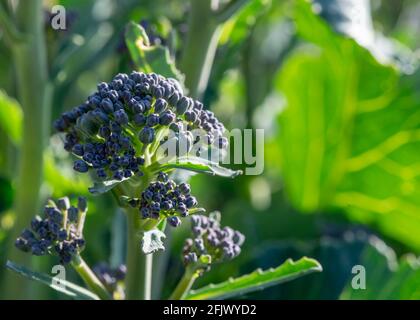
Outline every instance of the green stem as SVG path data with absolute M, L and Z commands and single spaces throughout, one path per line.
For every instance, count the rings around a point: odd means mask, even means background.
M 126 288 L 126 298 L 131 300 L 144 298 L 145 271 L 146 271 L 145 265 L 146 261 L 145 255 L 141 251 L 140 244 L 140 240 L 137 235 L 140 231 L 139 218 L 138 210 L 129 208 L 126 209 L 127 215 L 127 230 L 128 228 L 127 237 L 128 235 L 127 244 L 127 265 Z
M 190 6 L 191 8 L 189 17 L 187 37 L 180 63 L 180 69 L 186 75 L 185 84 L 189 91 L 190 96 L 200 99 L 207 87 L 223 25 L 228 20 L 248 3 L 250 0 L 233 0 L 220 11 L 214 11 L 212 7 L 212 0 L 190 0 Z
M 16 43 L 18 42 L 22 42 L 23 38 L 22 34 L 19 31 L 16 27 L 16 26 L 12 21 L 9 16 L 8 13 L 4 7 L 0 2 L 0 26 L 3 32 L 5 39 L 11 47 Z
M 169 298 L 169 300 L 179 300 L 183 299 L 191 288 L 194 283 L 199 276 L 198 272 L 193 268 L 191 267 L 187 267 L 183 276 L 179 282 L 177 286 Z
M 144 286 L 144 300 L 151 300 L 152 292 L 152 279 L 153 273 L 152 275 L 153 267 L 153 254 L 147 254 L 145 258 L 145 276 L 144 281 L 145 279 Z
M 79 254 L 73 258 L 72 265 L 75 270 L 80 276 L 89 288 L 93 292 L 98 295 L 98 297 L 104 300 L 110 300 L 111 298 L 109 293 L 100 281 Z
M 183 50 L 183 54 L 180 63 L 180 69 L 186 76 L 185 84 L 189 91 L 189 95 L 196 98 L 200 98 L 206 89 L 221 32 L 221 27 L 211 7 L 211 0 L 190 0 L 191 9 L 189 17 L 187 39 Z
M 42 180 L 43 150 L 45 145 L 50 122 L 49 118 L 49 91 L 47 71 L 47 57 L 44 32 L 44 21 L 42 0 L 32 0 L 30 1 L 21 1 L 17 3 L 15 20 L 17 27 L 25 38 L 25 42 L 14 43 L 12 47 L 17 78 L 18 97 L 24 111 L 23 128 L 23 142 L 20 151 L 18 176 L 16 188 L 17 192 L 14 200 L 16 219 L 13 231 L 10 235 L 11 236 L 8 249 L 8 258 L 19 263 L 29 265 L 31 261 L 30 255 L 22 253 L 14 248 L 14 241 L 25 227 L 33 214 L 39 207 L 39 199 Z M 3 284 L 2 292 L 7 293 L 7 297 L 16 299 L 28 297 L 28 284 L 23 278 L 8 275 Z
M 231 18 L 233 16 L 248 3 L 251 1 L 249 0 L 230 0 L 232 1 L 225 6 L 218 14 L 218 19 L 220 22 L 224 22 Z

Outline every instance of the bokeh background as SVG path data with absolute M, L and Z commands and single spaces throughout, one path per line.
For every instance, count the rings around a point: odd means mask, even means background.
M 42 20 L 29 22 L 22 17 L 15 17 L 18 27 L 39 26 L 23 44 L 11 45 L 0 26 L 0 293 L 3 298 L 64 299 L 58 293 L 13 275 L 3 266 L 8 258 L 48 274 L 55 261 L 51 259 L 23 257 L 13 248 L 13 238 L 50 197 L 85 195 L 89 197 L 89 212 L 85 229 L 87 244 L 84 257 L 91 265 L 104 260 L 114 265 L 124 262 L 125 240 L 125 219 L 110 195 L 93 197 L 88 194 L 89 178 L 72 171 L 72 158 L 63 150 L 61 139 L 52 131 L 52 122 L 62 112 L 79 104 L 94 91 L 98 82 L 109 81 L 117 72 L 129 72 L 135 68 L 124 41 L 124 28 L 129 21 L 140 23 L 146 30 L 153 45 L 166 46 L 179 69 L 186 74 L 185 84 L 196 97 L 200 97 L 228 128 L 252 128 L 265 130 L 265 169 L 260 176 L 240 176 L 234 180 L 196 175 L 189 180 L 201 206 L 210 210 L 221 210 L 223 222 L 242 231 L 247 238 L 242 255 L 232 262 L 216 267 L 198 281 L 197 286 L 225 280 L 227 276 L 236 276 L 261 268 L 275 267 L 290 257 L 296 259 L 306 255 L 319 260 L 325 271 L 245 297 L 263 299 L 420 299 L 420 171 L 420 73 L 417 68 L 420 55 L 420 2 L 415 0 L 317 0 L 313 2 L 285 0 L 259 0 L 237 1 L 241 6 L 234 15 L 214 22 L 205 12 L 197 29 L 191 16 L 199 14 L 190 1 L 172 0 L 52 0 L 42 2 Z M 153 295 L 166 298 L 183 272 L 180 255 L 182 243 L 188 233 L 188 224 L 168 236 L 166 252 L 156 254 Z M 194 67 L 200 68 L 200 49 L 211 44 L 215 57 L 206 63 L 209 79 L 200 88 L 191 72 Z M 51 26 L 51 7 L 58 4 L 65 6 L 67 30 L 54 30 Z M 352 290 L 351 283 L 353 265 L 363 265 L 366 269 L 366 290 Z M 12 13 L 18 1 L 0 0 L 2 15 Z M 187 38 L 193 31 L 202 35 L 199 42 L 187 45 Z M 20 0 L 36 10 L 40 8 L 33 0 Z M 68 276 L 75 282 L 81 282 L 69 269 Z M 219 6 L 230 5 L 229 1 L 221 0 Z M 204 3 L 208 0 L 191 0 Z

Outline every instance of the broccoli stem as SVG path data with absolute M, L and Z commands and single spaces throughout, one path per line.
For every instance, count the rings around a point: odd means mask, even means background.
M 34 212 L 39 208 L 40 192 L 42 180 L 43 152 L 46 141 L 50 123 L 49 106 L 49 90 L 47 70 L 47 57 L 43 21 L 43 13 L 42 0 L 34 0 L 30 1 L 18 1 L 15 13 L 16 28 L 25 38 L 25 42 L 16 42 L 11 44 L 17 76 L 17 85 L 18 97 L 24 111 L 23 130 L 23 142 L 21 146 L 20 153 L 14 212 L 16 216 L 15 225 L 11 234 L 8 249 L 8 258 L 21 264 L 30 265 L 31 257 L 14 249 L 14 241 L 30 219 Z M 2 291 L 6 293 L 8 298 L 20 299 L 28 297 L 29 286 L 27 281 L 21 277 L 8 274 Z
M 186 295 L 191 288 L 194 283 L 199 276 L 199 273 L 193 267 L 189 266 L 187 266 L 183 276 L 179 282 L 177 286 L 169 298 L 169 300 L 179 300 L 184 299 Z
M 71 265 L 80 276 L 86 284 L 90 290 L 97 294 L 100 299 L 106 300 L 110 300 L 111 296 L 103 285 L 83 259 L 80 255 L 76 255 L 73 259 Z
M 139 214 L 138 210 L 130 208 L 126 209 L 128 225 L 127 226 L 128 230 L 127 235 L 128 236 L 127 243 L 127 264 L 126 287 L 126 299 L 132 300 L 135 299 L 141 299 L 145 298 L 146 276 L 146 258 L 140 247 L 140 240 L 137 235 L 140 231 Z

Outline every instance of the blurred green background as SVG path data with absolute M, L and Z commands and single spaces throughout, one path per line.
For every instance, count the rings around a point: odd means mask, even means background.
M 220 1 L 220 7 L 239 3 L 234 15 L 216 21 L 205 13 L 199 31 L 202 36 L 201 42 L 186 45 L 193 26 L 194 2 L 207 4 L 208 0 L 172 1 L 142 0 L 54 0 L 42 2 L 43 12 L 35 40 L 29 40 L 29 48 L 42 54 L 24 55 L 25 50 L 8 46 L 7 33 L 0 32 L 0 262 L 0 294 L 3 298 L 14 297 L 7 292 L 8 282 L 17 280 L 3 267 L 6 260 L 12 258 L 37 270 L 49 273 L 54 260 L 20 257 L 10 242 L 49 197 L 85 195 L 89 197 L 89 213 L 85 229 L 87 245 L 84 255 L 89 264 L 107 260 L 114 266 L 124 261 L 124 217 L 110 195 L 93 197 L 88 195 L 89 179 L 72 171 L 71 157 L 63 150 L 61 140 L 51 129 L 52 122 L 60 113 L 81 103 L 94 91 L 98 82 L 109 81 L 117 72 L 129 72 L 135 68 L 124 41 L 124 28 L 129 21 L 141 23 L 153 44 L 166 46 L 181 72 L 186 74 L 185 83 L 195 97 L 200 97 L 228 128 L 252 128 L 265 130 L 265 166 L 262 175 L 239 177 L 233 180 L 197 175 L 189 180 L 202 208 L 221 211 L 224 223 L 242 231 L 247 237 L 242 255 L 230 263 L 218 266 L 198 281 L 198 286 L 262 268 L 275 267 L 289 257 L 296 259 L 305 254 L 320 261 L 325 271 L 245 297 L 263 299 L 419 299 L 420 293 L 420 219 L 420 73 L 417 68 L 420 55 L 420 2 L 413 0 L 318 0 L 313 2 L 285 0 Z M 154 297 L 167 297 L 182 273 L 180 251 L 189 227 L 185 224 L 168 237 L 166 253 L 158 253 L 154 285 Z M 211 42 L 214 47 L 214 59 L 206 62 L 210 77 L 200 87 L 192 69 L 202 68 L 199 51 Z M 66 9 L 67 30 L 52 30 L 50 23 L 52 6 L 60 4 Z M 352 267 L 359 264 L 366 267 L 366 290 L 351 289 Z M 64 298 L 48 288 L 31 285 L 29 297 L 59 299 Z M 0 0 L 2 15 L 13 12 L 16 1 Z M 31 25 L 17 16 L 17 24 L 24 29 Z M 76 283 L 80 280 L 68 271 Z M 192 58 L 192 67 L 185 62 Z

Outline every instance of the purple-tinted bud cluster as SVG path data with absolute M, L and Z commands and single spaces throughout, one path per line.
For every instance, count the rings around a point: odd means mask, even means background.
M 40 256 L 50 254 L 59 256 L 61 264 L 66 264 L 70 262 L 75 254 L 83 250 L 85 243 L 82 233 L 84 219 L 87 209 L 87 204 L 85 199 L 80 196 L 77 207 L 71 206 L 68 198 L 65 197 L 57 200 L 57 202 L 49 201 L 48 205 L 44 207 L 44 211 L 45 217 L 36 216 L 32 219 L 30 229 L 25 229 L 15 241 L 15 246 L 19 249 L 25 252 L 29 252 L 36 256 Z
M 221 227 L 218 220 L 214 218 L 201 215 L 193 215 L 191 218 L 191 226 L 193 237 L 186 239 L 183 249 L 183 261 L 185 265 L 196 262 L 197 262 L 201 255 L 210 255 L 212 263 L 216 263 L 231 260 L 239 255 L 241 251 L 241 247 L 245 239 L 243 234 L 229 227 Z
M 150 183 L 148 187 L 143 191 L 139 199 L 131 199 L 129 202 L 131 206 L 139 208 L 141 218 L 144 219 L 150 218 L 154 219 L 167 218 L 167 221 L 171 226 L 176 227 L 180 225 L 181 221 L 179 217 L 186 217 L 189 215 L 189 211 L 197 206 L 197 201 L 195 197 L 191 195 L 191 192 L 189 184 L 183 183 L 177 185 L 174 181 L 170 179 L 166 173 L 160 172 L 157 177 L 157 180 Z
M 203 109 L 203 104 L 184 95 L 178 82 L 173 79 L 168 79 L 154 73 L 148 74 L 133 71 L 130 75 L 124 74 L 117 74 L 110 83 L 99 83 L 95 93 L 88 97 L 86 102 L 63 114 L 54 124 L 57 131 L 66 133 L 64 145 L 65 149 L 78 157 L 74 164 L 74 169 L 79 172 L 87 172 L 92 169 L 96 171 L 97 178 L 105 180 L 110 179 L 120 180 L 136 175 L 142 175 L 141 167 L 144 161 L 141 153 L 144 146 L 155 142 L 159 130 L 166 127 L 184 136 L 188 136 L 187 132 L 194 129 L 202 129 L 206 134 L 206 140 L 210 141 L 216 148 L 225 148 L 227 144 L 227 139 L 223 137 L 224 127 L 211 112 Z M 163 142 L 166 137 L 161 137 L 159 142 Z
M 117 268 L 111 268 L 106 262 L 101 262 L 93 267 L 93 270 L 97 277 L 102 283 L 109 292 L 112 293 L 117 290 L 117 285 L 122 282 L 125 278 L 127 270 L 124 264 L 119 265 Z

